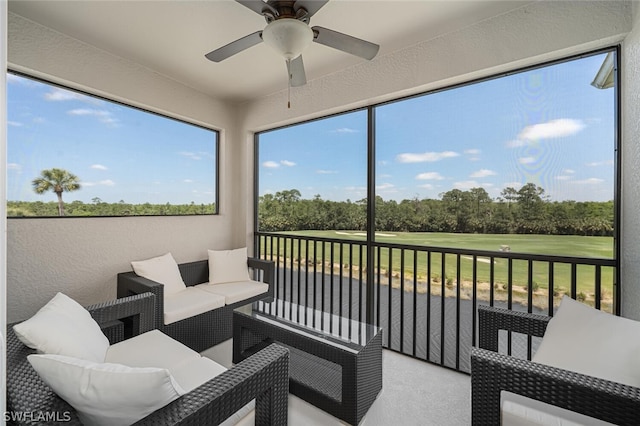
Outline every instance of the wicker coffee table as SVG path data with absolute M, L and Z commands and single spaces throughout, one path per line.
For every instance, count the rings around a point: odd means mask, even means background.
M 257 302 L 249 309 L 233 311 L 233 362 L 237 363 L 275 341 L 290 349 L 290 392 L 317 407 L 353 425 L 358 424 L 374 401 L 382 388 L 382 332 L 380 328 L 279 300 L 269 303 Z

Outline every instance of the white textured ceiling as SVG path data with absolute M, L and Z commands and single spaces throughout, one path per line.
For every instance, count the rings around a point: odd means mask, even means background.
M 284 89 L 288 86 L 285 62 L 262 43 L 219 63 L 210 62 L 203 56 L 208 52 L 246 35 L 262 29 L 266 26 L 265 19 L 233 0 L 167 1 L 85 0 L 59 1 L 9 0 L 9 11 L 121 57 L 134 61 L 162 75 L 222 100 L 243 101 L 267 95 Z M 473 0 L 469 1 L 387 0 L 330 0 L 311 20 L 311 25 L 321 26 L 362 38 L 381 45 L 379 56 L 438 36 L 522 6 L 530 1 L 523 0 L 507 1 Z M 303 54 L 307 79 L 312 80 L 352 66 L 364 60 L 319 44 L 313 43 Z

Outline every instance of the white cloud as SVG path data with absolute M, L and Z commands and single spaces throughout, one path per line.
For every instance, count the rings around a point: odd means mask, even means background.
M 96 104 L 94 103 L 99 103 L 99 100 L 76 92 L 66 90 L 59 88 L 53 88 L 51 92 L 45 94 L 44 96 L 46 100 L 51 101 L 69 101 L 76 100 Z
M 482 152 L 481 151 L 480 149 L 469 149 L 462 151 L 465 153 L 463 154 L 472 155 L 478 155 Z
M 589 179 L 573 181 L 573 183 L 580 184 L 586 184 L 588 185 L 599 184 L 604 182 L 604 179 L 596 178 L 587 178 Z
M 563 172 L 565 174 L 574 174 L 576 173 L 575 170 L 571 169 L 564 169 Z
M 291 161 L 285 160 L 281 160 L 280 163 L 281 164 L 288 167 L 292 167 L 296 165 L 296 163 Z
M 109 179 L 105 180 L 103 180 L 96 182 L 83 182 L 82 185 L 86 187 L 99 186 L 115 186 L 115 182 Z
M 93 116 L 98 118 L 101 122 L 106 124 L 113 125 L 117 124 L 119 120 L 113 118 L 111 113 L 105 110 L 89 109 L 74 109 L 66 112 L 71 115 L 80 116 Z
M 396 187 L 394 185 L 390 183 L 384 183 L 375 187 L 377 188 L 375 189 L 380 190 L 388 190 Z
M 91 169 L 100 170 L 102 170 L 105 171 L 109 169 L 105 166 L 100 164 L 95 164 L 90 166 Z
M 12 121 L 7 121 L 7 125 L 15 127 L 19 127 L 23 126 L 23 123 Z
M 419 185 L 420 188 L 429 189 L 433 189 L 434 187 L 434 185 L 430 184 L 422 184 L 424 185 Z
M 614 164 L 613 160 L 605 160 L 607 161 L 595 162 L 587 163 L 586 166 L 591 167 L 607 166 L 611 166 Z
M 281 165 L 274 161 L 266 161 L 261 165 L 266 168 L 276 168 L 281 167 L 279 166 Z
M 192 183 L 195 182 L 191 179 L 185 179 L 184 178 L 183 183 Z
M 493 176 L 497 173 L 493 171 L 488 169 L 482 169 L 472 173 L 469 177 L 474 178 L 480 178 L 484 177 Z
M 448 158 L 459 157 L 457 156 L 461 155 L 456 152 L 450 151 L 446 151 L 442 152 L 436 152 L 414 153 L 404 153 L 400 154 L 396 157 L 396 161 L 403 163 L 433 162 L 439 161 Z
M 415 179 L 420 180 L 442 180 L 445 178 L 442 176 L 437 172 L 426 172 L 416 175 Z
M 532 164 L 536 162 L 536 158 L 534 157 L 529 156 L 527 157 L 520 157 L 517 161 L 521 164 Z
M 531 140 L 550 139 L 569 136 L 579 133 L 585 126 L 581 120 L 569 119 L 557 119 L 546 122 L 525 127 L 518 135 L 518 139 L 523 140 Z
M 585 128 L 585 123 L 581 120 L 563 118 L 524 127 L 517 136 L 517 139 L 507 142 L 507 147 L 515 148 L 529 145 L 533 142 L 548 139 L 552 139 L 570 136 L 577 134 Z
M 319 169 L 321 170 L 316 170 L 316 173 L 319 174 L 338 174 L 338 172 L 333 170 L 323 170 Z
M 350 133 L 358 133 L 359 131 L 355 129 L 344 127 L 346 128 L 339 128 L 332 131 L 336 133 L 341 133 L 345 134 Z
M 202 158 L 198 153 L 188 152 L 183 151 L 178 154 L 192 160 L 201 160 Z
M 456 182 L 453 184 L 454 188 L 460 189 L 463 190 L 467 190 L 472 188 L 476 188 L 481 186 L 477 181 L 473 180 L 467 180 L 469 181 L 464 181 Z
M 566 181 L 571 179 L 571 176 L 565 175 L 560 175 L 555 177 L 556 180 Z
M 8 163 L 7 166 L 7 170 L 11 170 L 20 172 L 22 170 L 22 166 L 20 164 L 16 163 Z

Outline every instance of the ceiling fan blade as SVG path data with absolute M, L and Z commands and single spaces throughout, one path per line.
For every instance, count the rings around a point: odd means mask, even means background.
M 287 61 L 287 69 L 291 84 L 292 87 L 297 87 L 302 86 L 306 84 L 306 78 L 303 61 L 302 59 L 302 55 L 299 55 L 298 57 L 290 61 Z
M 329 0 L 299 0 L 294 3 L 294 8 L 297 12 L 300 7 L 303 7 L 307 12 L 307 19 L 311 17 L 321 9 Z
M 241 38 L 215 50 L 206 54 L 205 57 L 210 60 L 215 62 L 219 62 L 232 56 L 261 42 L 263 37 L 261 37 L 262 31 L 258 31 L 256 32 Z
M 252 10 L 256 13 L 262 16 L 262 12 L 267 6 L 265 2 L 261 0 L 235 0 L 239 3 L 248 8 Z
M 314 26 L 312 29 L 314 33 L 314 41 L 321 44 L 370 60 L 374 58 L 378 52 L 379 48 L 379 45 L 339 32 L 322 27 Z

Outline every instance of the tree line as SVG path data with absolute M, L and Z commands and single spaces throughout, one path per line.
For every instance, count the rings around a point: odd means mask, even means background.
M 153 204 L 149 203 L 133 204 L 122 201 L 115 203 L 102 202 L 99 198 L 94 198 L 91 203 L 85 203 L 81 201 L 68 202 L 64 204 L 64 216 L 69 217 L 116 216 L 142 216 L 165 215 L 207 215 L 216 213 L 215 203 L 205 204 L 196 204 L 192 202 L 188 204 Z M 7 201 L 7 217 L 48 217 L 59 216 L 59 204 L 55 202 L 49 202 Z
M 42 170 L 39 176 L 32 180 L 32 188 L 36 194 L 45 194 L 51 192 L 56 194 L 57 202 L 7 201 L 7 217 L 41 217 L 64 216 L 86 217 L 95 216 L 142 216 L 165 215 L 207 215 L 216 213 L 216 203 L 204 204 L 197 204 L 193 203 L 173 205 L 169 203 L 163 204 L 153 204 L 149 203 L 133 204 L 121 200 L 117 203 L 106 203 L 97 197 L 93 198 L 91 203 L 84 203 L 80 201 L 74 201 L 65 205 L 62 194 L 80 190 L 82 186 L 79 177 L 64 169 L 54 168 Z
M 613 236 L 614 224 L 614 201 L 600 202 L 550 201 L 543 188 L 532 183 L 528 183 L 518 190 L 511 187 L 504 188 L 499 197 L 492 199 L 483 187 L 466 190 L 454 189 L 440 194 L 440 199 L 406 199 L 401 201 L 385 200 L 378 195 L 375 200 L 375 217 L 376 231 L 510 234 L 540 234 L 602 236 Z M 367 219 L 367 199 L 355 201 L 337 201 L 323 200 L 319 194 L 312 199 L 303 199 L 297 188 L 259 196 L 258 212 L 259 230 L 267 232 L 305 230 L 365 230 Z

